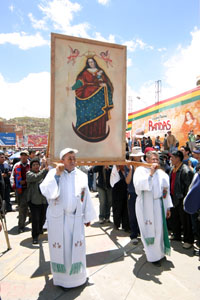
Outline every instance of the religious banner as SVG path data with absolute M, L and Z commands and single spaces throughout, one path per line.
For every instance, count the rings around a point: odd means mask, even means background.
M 163 101 L 157 103 L 135 112 L 129 113 L 128 118 L 128 122 L 132 127 L 132 136 L 144 136 L 157 137 L 158 135 L 162 139 L 167 131 L 171 131 L 178 141 L 180 146 L 185 144 L 188 139 L 188 134 L 192 129 L 195 135 L 200 133 L 200 85 L 194 89 L 181 94 Z
M 28 146 L 31 147 L 29 146 L 34 147 L 46 147 L 48 142 L 48 136 L 46 135 L 28 135 Z
M 97 161 L 124 160 L 125 156 L 126 104 L 126 48 L 125 46 L 85 39 L 56 34 L 52 34 L 51 39 L 51 111 L 50 146 L 50 158 L 53 160 L 58 160 L 61 149 L 68 147 L 78 149 L 77 157 L 84 160 Z

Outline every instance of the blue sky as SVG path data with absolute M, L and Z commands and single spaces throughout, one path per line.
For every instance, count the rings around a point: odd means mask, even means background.
M 200 75 L 200 0 L 122 0 L 8 0 L 0 0 L 0 98 L 6 105 L 1 106 L 0 117 L 11 118 L 17 116 L 28 116 L 49 117 L 50 107 L 50 33 L 53 32 L 127 45 L 127 110 L 134 111 L 155 102 L 155 81 L 161 80 L 162 85 L 160 100 L 166 99 L 196 87 L 196 76 Z

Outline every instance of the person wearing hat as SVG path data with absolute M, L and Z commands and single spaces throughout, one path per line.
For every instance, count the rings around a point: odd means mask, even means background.
M 131 241 L 134 245 L 138 244 L 138 240 L 139 230 L 137 219 L 136 217 L 135 206 L 137 196 L 133 182 L 134 166 L 128 165 L 125 168 L 126 184 L 127 182 L 128 188 L 128 205 L 129 221 L 131 233 L 130 232 L 130 237 Z M 133 147 L 130 156 L 131 160 L 138 162 L 141 162 L 142 157 L 143 159 L 144 154 L 141 149 L 141 147 Z
M 73 288 L 84 284 L 87 278 L 86 269 L 86 259 L 85 244 L 84 225 L 89 226 L 91 221 L 96 217 L 95 211 L 92 204 L 88 187 L 87 175 L 77 168 L 75 167 L 76 163 L 76 157 L 77 149 L 65 148 L 60 153 L 60 157 L 61 163 L 58 163 L 56 167 L 50 170 L 44 180 L 40 185 L 41 192 L 46 198 L 49 203 L 46 216 L 47 220 L 48 239 L 49 243 L 51 269 L 53 276 L 53 284 L 65 288 Z
M 144 246 L 147 261 L 153 263 L 154 266 L 159 267 L 161 266 L 161 261 L 166 255 L 170 255 L 170 244 L 168 234 L 166 219 L 170 217 L 170 207 L 172 207 L 172 203 L 170 195 L 169 184 L 169 177 L 164 171 L 159 168 L 159 156 L 157 152 L 149 151 L 146 154 L 146 161 L 151 164 L 151 167 L 147 167 L 143 166 L 137 167 L 134 173 L 133 180 L 134 185 L 137 196 L 136 203 L 136 214 L 142 242 Z
M 31 213 L 32 225 L 32 232 L 33 244 L 38 244 L 38 239 L 39 235 L 43 233 L 43 226 L 45 222 L 46 217 L 47 203 L 46 199 L 41 193 L 39 188 L 39 184 L 43 181 L 48 172 L 48 165 L 46 161 L 44 161 L 40 169 L 40 162 L 38 158 L 33 158 L 30 162 L 30 171 L 28 171 L 26 175 L 27 185 L 27 199 L 30 209 Z
M 144 151 L 144 155 L 147 155 L 145 154 L 150 151 L 154 151 L 156 150 L 152 147 L 146 147 Z
M 170 192 L 172 199 L 173 204 L 173 208 L 171 208 L 171 219 L 170 221 L 172 229 L 173 235 L 170 239 L 181 241 L 181 237 L 182 229 L 183 227 L 183 248 L 188 249 L 192 247 L 194 239 L 192 228 L 191 218 L 189 214 L 184 211 L 183 206 L 183 200 L 187 193 L 193 177 L 193 173 L 187 165 L 183 163 L 184 154 L 179 150 L 172 152 L 171 158 L 172 168 L 170 172 Z
M 27 190 L 26 173 L 29 171 L 30 167 L 29 160 L 28 162 L 29 152 L 26 150 L 22 150 L 20 153 L 20 161 L 16 163 L 13 167 L 10 179 L 11 184 L 12 188 L 16 191 L 17 201 L 18 199 L 19 212 L 18 229 L 18 233 L 20 233 L 24 232 L 25 228 L 25 223 L 28 211 L 27 194 Z

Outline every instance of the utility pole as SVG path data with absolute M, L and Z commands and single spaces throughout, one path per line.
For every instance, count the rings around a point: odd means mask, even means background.
M 156 82 L 155 80 L 155 103 L 158 103 L 160 99 L 161 89 L 161 80 L 157 80 Z

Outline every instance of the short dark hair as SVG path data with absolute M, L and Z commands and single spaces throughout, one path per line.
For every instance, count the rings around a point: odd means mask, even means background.
M 35 153 L 37 151 L 33 149 L 29 149 L 29 156 L 31 153 Z
M 183 154 L 180 150 L 176 150 L 178 151 L 173 151 L 172 154 L 173 156 L 178 157 L 179 157 L 182 162 L 184 157 Z
M 34 162 L 35 164 L 35 162 L 39 164 L 40 166 L 40 162 L 38 158 L 33 158 L 30 162 L 30 167 L 31 169 Z
M 186 152 L 189 152 L 190 155 L 191 151 L 189 147 L 187 146 L 181 146 L 182 149 L 183 147 Z

